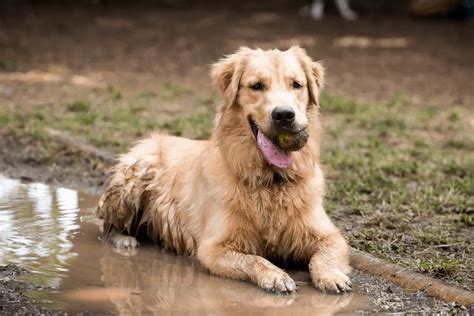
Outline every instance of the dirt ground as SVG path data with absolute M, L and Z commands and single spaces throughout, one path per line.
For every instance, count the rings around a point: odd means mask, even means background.
M 56 315 L 61 314 L 46 308 L 41 305 L 41 300 L 34 299 L 24 294 L 26 292 L 33 290 L 41 291 L 46 289 L 28 282 L 17 280 L 18 276 L 30 273 L 29 271 L 25 269 L 12 264 L 5 266 L 0 266 L 0 314 L 9 315 L 34 315 L 32 314 L 40 315 Z
M 225 54 L 233 51 L 243 45 L 266 48 L 284 48 L 294 44 L 303 45 L 312 57 L 323 61 L 327 71 L 327 91 L 353 99 L 371 102 L 390 99 L 394 94 L 402 92 L 414 104 L 459 105 L 470 108 L 474 102 L 474 92 L 472 85 L 474 70 L 474 26 L 470 22 L 451 20 L 414 20 L 408 17 L 372 16 L 350 24 L 330 14 L 320 23 L 299 16 L 297 6 L 271 12 L 267 9 L 251 9 L 195 8 L 188 10 L 153 7 L 111 8 L 103 9 L 99 7 L 12 6 L 0 13 L 0 112 L 20 108 L 27 111 L 33 107 L 41 108 L 47 111 L 50 104 L 68 101 L 106 86 L 118 86 L 132 90 L 159 93 L 167 82 L 176 82 L 204 91 L 212 91 L 208 75 L 209 65 Z M 57 159 L 52 165 L 42 160 L 36 151 L 19 140 L 4 136 L 0 138 L 3 160 L 2 169 L 9 174 L 48 181 L 77 183 L 70 173 L 61 168 L 62 159 Z M 163 114 L 180 115 L 192 110 L 192 104 L 169 109 Z M 36 164 L 46 164 L 50 172 L 37 171 Z M 100 186 L 102 181 L 93 178 L 91 185 Z M 8 150 L 19 141 L 18 151 Z M 17 164 L 22 166 L 15 171 L 8 171 Z M 81 183 L 87 180 L 80 176 Z M 65 165 L 71 165 L 67 158 Z M 3 127 L 0 132 L 7 133 Z
M 49 124 L 60 106 L 82 113 L 79 124 L 66 120 L 59 126 L 112 151 L 121 152 L 135 139 L 143 136 L 149 129 L 164 127 L 172 132 L 178 128 L 181 135 L 181 121 L 173 121 L 175 125 L 159 125 L 151 121 L 184 117 L 215 105 L 218 101 L 208 76 L 209 66 L 224 54 L 232 52 L 242 45 L 265 48 L 285 48 L 295 44 L 303 45 L 314 59 L 322 60 L 327 70 L 327 93 L 373 106 L 399 100 L 402 94 L 403 103 L 429 111 L 431 107 L 446 109 L 459 108 L 462 118 L 474 125 L 474 92 L 472 83 L 474 72 L 474 24 L 456 20 L 415 20 L 408 17 L 382 16 L 363 17 L 351 24 L 330 13 L 321 23 L 298 16 L 298 6 L 282 10 L 256 9 L 194 8 L 187 10 L 158 7 L 104 8 L 96 7 L 22 6 L 0 12 L 0 172 L 12 177 L 58 184 L 99 192 L 104 182 L 107 166 L 100 161 L 85 157 L 75 150 L 50 141 L 38 133 L 29 117 Z M 105 94 L 109 116 L 134 114 L 136 103 L 129 102 L 128 93 L 140 100 L 152 98 L 151 110 L 145 113 L 147 122 L 125 135 L 120 134 L 124 127 L 113 120 L 95 120 L 81 111 L 86 105 L 76 100 L 95 100 Z M 472 201 L 472 196 L 464 198 L 462 212 L 467 213 L 467 224 L 456 233 L 464 246 L 456 251 L 466 263 L 472 262 Z M 464 267 L 452 275 L 442 275 L 447 281 L 470 288 L 472 283 L 468 268 Z M 351 213 L 337 213 L 334 217 L 350 233 L 355 218 L 364 218 L 356 207 Z M 429 248 L 437 256 L 442 246 L 459 247 L 459 241 L 449 239 Z M 26 121 L 12 126 L 11 113 L 28 113 Z M 204 138 L 209 134 L 205 127 L 203 131 L 182 132 L 184 136 Z M 463 156 L 473 147 L 471 140 L 454 144 L 463 148 Z M 405 232 L 386 230 L 403 242 Z M 384 213 L 378 216 L 392 222 L 393 217 Z M 471 170 L 466 165 L 463 177 L 468 178 Z M 370 251 L 361 241 L 354 244 Z M 102 127 L 108 133 L 97 137 Z M 422 239 L 417 246 L 422 256 Z M 102 98 L 91 105 L 106 103 Z M 329 194 L 329 203 L 338 197 Z M 375 240 L 382 243 L 385 235 Z M 384 247 L 374 252 L 379 256 Z M 353 114 L 346 112 L 343 120 Z M 337 112 L 332 119 L 337 121 Z
M 210 89 L 208 74 L 209 66 L 224 54 L 232 52 L 242 45 L 266 48 L 284 48 L 296 44 L 304 46 L 312 57 L 323 61 L 327 70 L 327 90 L 359 100 L 385 100 L 397 92 L 404 92 L 418 104 L 434 103 L 460 105 L 473 105 L 472 76 L 474 69 L 474 26 L 468 22 L 451 20 L 419 21 L 408 18 L 379 17 L 348 23 L 335 16 L 327 16 L 321 24 L 299 16 L 296 8 L 285 11 L 250 11 L 215 9 L 182 10 L 137 8 L 124 10 L 118 9 L 76 8 L 58 9 L 38 6 L 31 8 L 17 9 L 15 14 L 3 15 L 0 19 L 0 71 L 34 72 L 20 75 L 1 73 L 0 80 L 7 85 L 0 92 L 10 94 L 14 103 L 31 104 L 46 103 L 71 93 L 70 89 L 111 84 L 148 91 L 157 91 L 166 81 L 175 81 L 204 89 Z M 40 85 L 45 82 L 56 83 L 48 89 Z M 61 80 L 64 74 L 67 80 Z

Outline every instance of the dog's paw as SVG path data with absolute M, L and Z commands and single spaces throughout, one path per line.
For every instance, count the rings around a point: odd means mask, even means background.
M 297 288 L 294 280 L 289 277 L 289 275 L 282 271 L 266 271 L 260 276 L 259 280 L 258 285 L 265 290 L 270 292 L 274 292 L 280 294 L 290 294 L 295 293 Z
M 112 247 L 113 252 L 121 255 L 127 257 L 131 257 L 136 255 L 137 253 L 137 248 L 124 248 Z
M 348 276 L 340 270 L 336 268 L 332 268 L 321 273 L 314 273 L 312 276 L 313 283 L 315 287 L 326 293 L 341 294 L 352 291 L 352 284 Z
M 110 240 L 114 247 L 122 249 L 129 248 L 135 248 L 139 246 L 139 243 L 135 237 L 123 235 L 121 234 L 115 234 Z

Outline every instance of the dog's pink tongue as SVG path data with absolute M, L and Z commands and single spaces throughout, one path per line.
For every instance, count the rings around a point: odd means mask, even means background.
M 292 157 L 290 153 L 286 153 L 278 148 L 273 144 L 269 138 L 262 133 L 261 134 L 260 129 L 257 134 L 257 143 L 268 162 L 280 168 L 285 168 L 292 164 Z

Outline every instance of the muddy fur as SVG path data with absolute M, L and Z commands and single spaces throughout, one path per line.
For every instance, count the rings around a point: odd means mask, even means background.
M 324 180 L 319 163 L 319 150 L 321 129 L 318 108 L 318 97 L 324 81 L 324 71 L 320 63 L 312 61 L 300 47 L 293 47 L 286 51 L 273 50 L 266 51 L 244 48 L 214 64 L 211 75 L 216 86 L 224 96 L 224 103 L 218 110 L 211 139 L 207 141 L 197 141 L 155 134 L 140 142 L 125 155 L 114 168 L 110 183 L 99 203 L 97 213 L 104 221 L 104 234 L 117 246 L 129 247 L 137 245 L 133 237 L 144 231 L 151 239 L 180 254 L 195 255 L 210 272 L 225 277 L 253 281 L 265 290 L 287 293 L 297 290 L 294 281 L 282 270 L 267 260 L 274 258 L 308 263 L 314 285 L 323 291 L 341 293 L 350 290 L 348 255 L 346 242 L 327 216 L 323 208 Z M 296 114 L 296 123 L 307 128 L 310 139 L 301 150 L 291 153 L 293 161 L 289 167 L 282 169 L 267 163 L 257 143 L 248 122 L 250 116 L 264 133 L 272 133 L 269 115 L 273 107 L 279 104 L 291 105 Z M 261 92 L 249 88 L 256 80 L 263 83 L 265 87 Z M 303 86 L 297 90 L 291 86 L 296 79 Z M 281 181 L 275 181 L 276 173 Z

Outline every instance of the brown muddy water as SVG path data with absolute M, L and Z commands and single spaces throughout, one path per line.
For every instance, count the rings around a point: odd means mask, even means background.
M 314 315 L 351 314 L 372 309 L 368 297 L 356 292 L 344 295 L 324 295 L 312 287 L 307 271 L 290 271 L 300 290 L 294 295 L 277 295 L 265 292 L 250 283 L 225 279 L 213 276 L 206 272 L 195 259 L 166 252 L 154 245 L 146 245 L 132 252 L 120 252 L 99 240 L 100 224 L 94 217 L 94 208 L 98 197 L 64 188 L 55 188 L 39 183 L 26 183 L 0 177 L 0 265 L 14 263 L 33 272 L 20 278 L 49 290 L 33 291 L 26 294 L 39 298 L 50 308 L 74 313 L 79 312 L 98 314 L 243 314 L 286 314 L 290 312 L 296 315 L 309 314 Z

